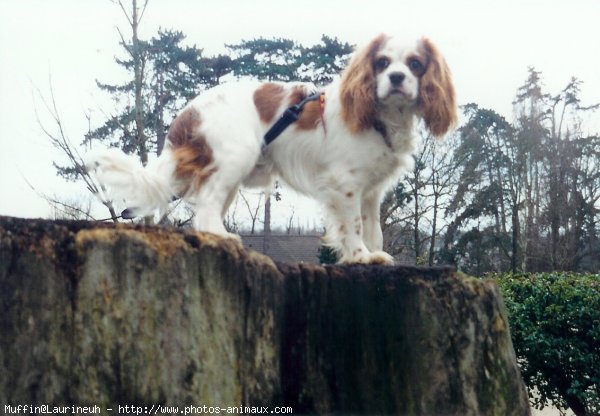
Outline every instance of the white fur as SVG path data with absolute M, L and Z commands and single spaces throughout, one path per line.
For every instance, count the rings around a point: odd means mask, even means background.
M 339 251 L 342 262 L 377 263 L 393 263 L 392 256 L 382 251 L 383 241 L 379 215 L 380 201 L 384 193 L 397 178 L 401 170 L 411 167 L 415 141 L 413 130 L 417 106 L 419 80 L 406 66 L 406 57 L 417 50 L 416 42 L 406 48 L 391 38 L 380 51 L 391 59 L 389 67 L 376 76 L 378 116 L 386 125 L 387 139 L 373 127 L 353 134 L 341 117 L 340 80 L 324 88 L 326 100 L 323 116 L 324 123 L 311 130 L 302 130 L 293 124 L 263 151 L 263 136 L 273 123 L 262 123 L 253 100 L 253 95 L 261 84 L 256 82 L 241 82 L 222 85 L 205 92 L 188 104 L 200 114 L 202 122 L 199 129 L 213 152 L 214 164 L 218 169 L 205 181 L 197 192 L 189 192 L 184 197 L 195 209 L 194 228 L 230 237 L 223 225 L 223 219 L 228 207 L 240 186 L 268 186 L 277 176 L 298 191 L 322 202 L 326 213 L 326 241 Z M 87 165 L 95 170 L 99 180 L 110 188 L 116 196 L 124 197 L 139 212 L 146 213 L 167 203 L 173 195 L 179 195 L 185 186 L 174 177 L 175 166 L 169 141 L 159 159 L 150 163 L 144 168 L 132 158 L 113 150 L 90 156 Z M 400 71 L 406 75 L 405 81 L 394 91 L 388 73 Z M 289 104 L 284 100 L 277 113 L 276 120 Z M 280 84 L 288 91 L 296 84 Z M 313 85 L 303 84 L 307 92 L 314 89 Z
M 145 216 L 158 209 L 165 209 L 175 192 L 172 182 L 175 166 L 167 148 L 163 153 L 163 157 L 152 160 L 145 168 L 135 156 L 124 154 L 121 150 L 114 148 L 90 151 L 85 158 L 86 165 L 95 175 L 101 184 L 110 186 L 109 192 L 113 198 L 126 200 L 132 209 L 136 216 Z

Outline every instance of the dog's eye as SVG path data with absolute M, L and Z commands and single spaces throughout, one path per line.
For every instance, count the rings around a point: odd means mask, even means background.
M 408 65 L 411 70 L 412 71 L 416 74 L 419 75 L 424 73 L 425 72 L 425 68 L 421 62 L 417 59 L 414 58 L 409 61 Z
M 385 57 L 379 57 L 375 62 L 375 67 L 377 71 L 382 71 L 386 69 L 389 66 L 390 62 L 389 58 Z

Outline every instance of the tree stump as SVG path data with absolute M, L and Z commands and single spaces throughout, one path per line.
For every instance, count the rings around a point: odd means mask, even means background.
M 465 277 L 449 268 L 431 268 L 368 266 L 320 266 L 304 264 L 274 264 L 269 258 L 208 234 L 168 230 L 163 228 L 60 221 L 30 220 L 0 217 L 0 406 L 35 405 L 99 406 L 104 414 L 116 413 L 118 406 L 134 405 L 157 414 L 169 414 L 163 405 L 197 410 L 203 406 L 250 413 L 264 406 L 273 411 L 276 406 L 291 407 L 295 413 L 435 415 L 530 415 L 527 394 L 519 374 L 502 299 L 494 282 Z

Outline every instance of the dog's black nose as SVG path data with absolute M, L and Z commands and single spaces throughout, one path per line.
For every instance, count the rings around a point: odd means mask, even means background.
M 400 72 L 395 72 L 388 75 L 391 83 L 395 86 L 399 86 L 402 83 L 406 76 L 404 73 Z

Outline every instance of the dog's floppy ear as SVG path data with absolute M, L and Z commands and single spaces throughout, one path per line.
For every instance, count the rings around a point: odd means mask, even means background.
M 374 64 L 374 60 L 378 51 L 387 38 L 386 35 L 381 34 L 370 42 L 369 44 L 357 50 L 342 75 L 340 89 L 341 111 L 342 117 L 352 133 L 355 133 L 372 127 L 375 118 L 376 82 Z
M 426 71 L 420 80 L 420 87 L 419 89 L 421 114 L 429 131 L 436 137 L 441 137 L 457 123 L 457 112 L 455 98 L 455 92 L 451 77 L 450 71 L 442 55 L 429 39 L 423 38 L 420 42 L 420 48 L 427 61 Z

